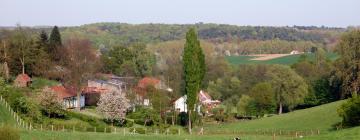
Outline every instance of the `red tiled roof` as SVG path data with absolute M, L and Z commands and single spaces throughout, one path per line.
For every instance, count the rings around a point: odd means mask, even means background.
M 108 89 L 95 87 L 87 87 L 85 88 L 81 91 L 85 94 L 98 94 L 105 93 L 109 90 Z
M 59 86 L 53 86 L 49 88 L 52 90 L 57 94 L 59 99 L 62 99 L 70 97 L 76 96 L 76 92 L 73 91 L 75 90 L 68 89 L 61 85 Z
M 149 77 L 145 77 L 138 82 L 138 86 L 139 88 L 143 88 L 144 89 L 148 87 L 146 86 L 154 86 L 160 83 L 160 80 L 155 78 Z
M 31 78 L 26 74 L 20 74 L 16 77 L 15 81 L 19 81 L 30 82 L 31 80 Z

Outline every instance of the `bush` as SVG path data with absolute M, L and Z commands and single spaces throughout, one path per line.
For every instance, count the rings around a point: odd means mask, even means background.
M 114 126 L 125 127 L 132 127 L 134 123 L 134 121 L 126 119 L 124 121 L 123 119 L 121 120 L 115 119 L 113 123 Z M 112 123 L 110 119 L 104 119 L 104 122 L 108 124 L 111 124 Z
M 136 124 L 144 125 L 144 123 L 147 126 L 151 126 L 160 122 L 160 116 L 157 112 L 150 108 L 138 107 L 140 108 L 135 108 L 137 109 L 136 112 L 132 112 L 126 116 L 129 117 L 127 118 L 133 119 Z M 146 124 L 145 123 L 146 121 Z
M 100 120 L 94 117 L 89 116 L 82 114 L 74 112 L 69 111 L 66 114 L 68 119 L 69 118 L 76 118 L 80 120 L 88 123 L 92 126 L 95 126 L 96 127 L 104 125 Z
M 177 120 L 179 121 L 178 124 L 180 124 L 182 126 L 186 126 L 188 122 L 188 114 L 185 112 L 180 112 L 178 116 L 179 119 Z
M 343 118 L 342 123 L 345 127 L 359 126 L 360 124 L 360 96 L 354 94 L 352 98 L 348 99 L 344 104 L 342 104 L 338 110 L 338 114 Z
M 12 127 L 8 126 L 2 126 L 4 127 L 0 127 L 0 140 L 20 140 L 20 134 L 18 130 Z

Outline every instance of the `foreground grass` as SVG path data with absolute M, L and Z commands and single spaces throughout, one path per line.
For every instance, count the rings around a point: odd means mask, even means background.
M 332 131 L 334 132 L 323 134 L 324 135 L 320 135 L 309 137 L 305 137 L 304 140 L 359 140 L 360 138 L 360 127 L 356 127 L 354 128 L 350 128 L 337 131 Z
M 271 136 L 265 136 L 245 135 L 247 136 L 241 135 L 202 135 L 204 136 L 196 135 L 138 135 L 140 134 L 133 135 L 129 135 L 129 134 L 125 136 L 123 134 L 119 134 L 107 133 L 108 134 L 100 133 L 95 133 L 89 132 L 85 133 L 77 132 L 71 133 L 73 132 L 45 132 L 33 131 L 31 132 L 25 131 L 21 133 L 21 140 L 129 140 L 171 140 L 226 140 L 230 140 L 234 138 L 235 137 L 239 137 L 243 140 L 268 140 L 272 138 Z M 288 137 L 277 137 L 277 139 L 282 140 L 291 139 Z
M 345 101 L 338 101 L 331 103 L 311 108 L 296 111 L 284 114 L 271 117 L 248 121 L 232 123 L 220 125 L 207 125 L 203 128 L 210 133 L 218 131 L 252 131 L 252 132 L 260 130 L 266 130 L 270 131 L 274 130 L 293 131 L 300 131 L 319 130 L 322 132 L 327 132 L 333 130 L 333 125 L 341 121 L 341 119 L 336 112 L 337 108 Z

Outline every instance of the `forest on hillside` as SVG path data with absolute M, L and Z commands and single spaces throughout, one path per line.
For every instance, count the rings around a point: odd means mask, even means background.
M 286 26 L 282 27 L 260 26 L 241 26 L 222 24 L 207 24 L 203 23 L 189 24 L 137 24 L 115 23 L 95 23 L 78 26 L 70 27 L 59 27 L 64 40 L 73 36 L 82 36 L 90 39 L 94 46 L 105 50 L 114 45 L 121 45 L 126 46 L 134 43 L 153 44 L 157 44 L 169 41 L 183 40 L 186 32 L 188 28 L 193 27 L 197 28 L 199 36 L 199 39 L 209 42 L 214 46 L 219 54 L 224 54 L 228 50 L 231 54 L 238 55 L 261 53 L 287 53 L 293 50 L 306 51 L 310 51 L 311 47 L 321 47 L 327 50 L 332 51 L 341 33 L 351 29 L 347 28 L 320 27 L 312 26 Z M 50 33 L 51 27 L 34 27 L 30 29 L 37 31 L 44 30 L 48 33 Z M 0 29 L 0 35 L 4 35 L 8 31 Z M 12 29 L 10 28 L 1 28 L 4 29 Z

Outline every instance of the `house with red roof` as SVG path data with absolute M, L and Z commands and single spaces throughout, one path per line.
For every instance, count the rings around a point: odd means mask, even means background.
M 76 92 L 73 88 L 69 87 L 65 87 L 62 85 L 58 85 L 50 87 L 51 90 L 56 93 L 59 100 L 61 100 L 64 107 L 65 108 L 67 109 L 76 108 L 78 103 L 77 100 L 77 96 Z M 84 107 L 85 105 L 85 96 L 82 94 L 80 97 L 80 107 Z
M 14 81 L 14 86 L 19 87 L 26 87 L 30 85 L 31 83 L 31 78 L 26 74 L 19 74 Z
M 173 91 L 165 85 L 162 81 L 156 78 L 152 77 L 145 77 L 139 80 L 137 85 L 134 89 L 134 90 L 136 93 L 136 99 L 139 105 L 140 104 L 145 106 L 149 106 L 150 105 L 150 101 L 147 97 L 147 93 L 148 87 L 154 87 L 155 89 L 162 90 L 166 90 L 170 92 Z

